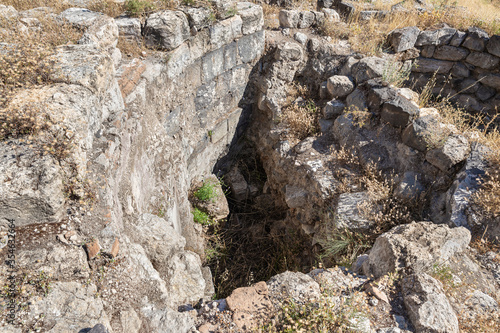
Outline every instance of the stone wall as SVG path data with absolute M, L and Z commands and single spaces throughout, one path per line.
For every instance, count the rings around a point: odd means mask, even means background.
M 388 38 L 395 52 L 404 52 L 403 57 L 407 59 L 415 59 L 412 71 L 411 79 L 417 89 L 422 89 L 435 74 L 436 83 L 432 93 L 446 97 L 450 97 L 451 101 L 456 103 L 471 112 L 482 112 L 492 115 L 497 113 L 497 108 L 500 104 L 500 77 L 499 73 L 500 55 L 500 36 L 490 36 L 484 31 L 475 27 L 470 27 L 466 33 L 444 25 L 441 29 L 422 31 L 415 27 L 407 27 L 393 31 Z
M 40 155 L 36 148 L 17 139 L 0 142 L 0 223 L 4 231 L 9 219 L 14 220 L 20 239 L 34 230 L 52 230 L 26 241 L 15 250 L 20 270 L 50 266 L 51 278 L 58 281 L 49 297 L 35 302 L 29 321 L 40 313 L 51 313 L 44 322 L 58 322 L 61 327 L 72 327 L 77 331 L 101 321 L 109 330 L 126 331 L 121 312 L 132 318 L 137 330 L 175 332 L 189 331 L 193 318 L 175 311 L 182 304 L 193 303 L 213 293 L 210 270 L 202 267 L 204 244 L 201 226 L 194 223 L 188 196 L 192 183 L 210 176 L 217 161 L 228 152 L 230 145 L 241 133 L 247 105 L 252 102 L 247 86 L 253 68 L 264 51 L 265 39 L 262 8 L 252 3 L 231 3 L 239 9 L 236 15 L 213 22 L 204 8 L 184 8 L 178 11 L 164 11 L 152 14 L 142 22 L 138 19 L 126 17 L 113 18 L 81 8 L 71 8 L 58 15 L 57 20 L 80 27 L 85 32 L 77 44 L 60 46 L 52 59 L 57 70 L 52 77 L 54 84 L 20 92 L 12 102 L 15 106 L 39 105 L 51 118 L 55 130 L 61 129 L 74 143 L 69 157 L 59 161 L 52 154 Z M 71 295 L 62 291 L 78 288 L 82 274 L 89 278 L 89 266 L 97 265 L 96 252 L 109 254 L 119 244 L 119 264 L 114 287 L 116 294 L 91 286 L 79 300 L 81 307 L 96 306 L 100 312 L 95 317 L 58 315 L 58 311 Z M 128 58 L 116 47 L 119 35 L 132 40 L 143 37 L 155 51 L 148 50 L 149 56 Z M 1 6 L 15 17 L 35 15 L 36 11 L 17 12 L 12 8 Z M 99 244 L 86 254 L 81 244 L 92 238 Z M 51 263 L 52 258 L 69 258 L 65 267 Z M 47 257 L 41 258 L 33 248 L 46 249 Z M 2 281 L 8 275 L 4 264 L 0 270 Z M 103 299 L 93 297 L 97 291 Z

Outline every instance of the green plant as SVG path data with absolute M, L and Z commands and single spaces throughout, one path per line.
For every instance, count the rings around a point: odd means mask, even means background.
M 183 0 L 182 3 L 187 6 L 193 6 L 195 4 L 195 0 Z
M 218 195 L 217 192 L 217 187 L 221 183 L 210 179 L 204 181 L 202 186 L 192 194 L 199 200 L 203 201 L 207 201 L 216 199 Z
M 138 16 L 143 15 L 145 12 L 156 9 L 154 3 L 149 0 L 127 0 L 125 3 L 125 8 L 128 13 L 132 16 Z
M 238 11 L 236 7 L 231 7 L 233 8 L 228 9 L 225 14 L 226 17 L 231 17 L 236 15 L 237 13 L 238 15 Z
M 436 263 L 434 264 L 433 265 L 431 275 L 435 278 L 441 281 L 445 287 L 455 287 L 452 271 L 450 267 L 444 264 L 440 264 Z
M 202 225 L 210 225 L 214 224 L 214 221 L 210 218 L 208 214 L 204 212 L 197 208 L 194 208 L 191 213 L 192 213 L 194 222 L 198 223 Z

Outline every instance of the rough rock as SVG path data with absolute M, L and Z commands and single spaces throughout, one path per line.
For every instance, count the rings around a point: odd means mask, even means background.
M 62 332 L 70 330 L 74 332 L 79 332 L 82 328 L 91 327 L 98 324 L 102 324 L 109 329 L 111 328 L 108 317 L 104 309 L 102 299 L 95 297 L 98 289 L 93 285 L 83 285 L 78 282 L 56 282 L 51 285 L 51 289 L 46 297 L 34 301 L 31 305 L 30 310 L 30 318 L 37 318 L 41 315 L 44 315 L 44 322 L 53 325 L 50 331 L 57 332 Z
M 466 138 L 460 135 L 450 135 L 446 140 L 443 146 L 428 151 L 426 155 L 426 160 L 441 170 L 446 172 L 453 166 L 462 161 L 466 159 L 470 151 L 469 143 Z
M 497 90 L 499 90 L 500 88 L 500 75 L 496 74 L 487 74 L 483 76 L 481 76 L 481 83 L 485 85 L 493 88 Z
M 92 24 L 88 27 L 83 35 L 78 42 L 78 44 L 94 44 L 103 49 L 107 51 L 108 50 L 116 47 L 118 41 L 119 31 L 118 27 L 113 19 L 106 16 L 102 16 L 93 20 Z
M 234 312 L 233 318 L 239 318 L 235 322 L 240 329 L 249 330 L 256 328 L 259 324 L 259 320 L 266 318 L 272 312 L 273 306 L 268 296 L 268 288 L 266 282 L 260 282 L 250 287 L 244 287 L 235 289 L 226 299 L 228 309 Z
M 402 141 L 407 145 L 420 151 L 425 152 L 426 150 L 446 137 L 447 133 L 443 131 L 443 127 L 439 120 L 439 112 L 435 109 L 420 109 L 421 116 L 415 119 L 402 133 Z
M 279 13 L 279 18 L 280 26 L 283 28 L 297 28 L 299 23 L 300 17 L 300 12 L 299 12 L 295 10 L 281 10 Z
M 85 245 L 85 246 L 89 260 L 95 258 L 98 254 L 99 253 L 101 248 L 97 239 L 94 240 L 86 244 Z
M 236 7 L 239 15 L 242 20 L 242 31 L 243 35 L 251 34 L 261 30 L 264 24 L 264 19 L 262 6 L 260 6 L 250 2 L 238 2 Z
M 6 156 L 0 160 L 0 222 L 6 225 L 8 219 L 14 220 L 16 227 L 46 222 L 55 222 L 63 212 L 65 200 L 63 189 L 63 177 L 60 166 L 54 158 L 50 155 L 41 156 L 27 146 L 18 146 L 15 142 L 7 143 L 1 142 L 0 147 L 0 156 Z
M 462 46 L 467 48 L 473 51 L 481 52 L 484 50 L 489 38 L 488 33 L 483 30 L 479 28 L 475 27 L 472 27 L 467 30 L 468 34 L 465 40 L 462 44 Z
M 447 45 L 441 45 L 443 46 L 438 46 L 435 50 L 432 56 L 433 57 L 440 60 L 455 61 L 459 61 L 465 59 L 469 53 L 469 51 L 463 48 L 460 48 Z
M 137 18 L 133 18 L 125 16 L 121 16 L 114 19 L 119 31 L 119 35 L 129 39 L 135 39 L 137 40 L 141 38 L 141 21 Z
M 404 278 L 402 283 L 404 303 L 412 323 L 415 326 L 416 332 L 459 333 L 458 320 L 456 315 L 446 297 L 441 283 L 425 273 L 415 273 Z
M 179 312 L 166 308 L 158 308 L 149 304 L 141 308 L 141 312 L 148 320 L 148 327 L 151 332 L 174 333 L 184 333 L 193 332 L 195 329 L 194 319 L 189 312 Z
M 418 222 L 396 227 L 378 237 L 369 254 L 369 259 L 363 263 L 363 270 L 366 275 L 372 274 L 377 277 L 405 268 L 411 269 L 415 272 L 421 272 L 431 268 L 434 263 L 441 263 L 446 261 L 454 255 L 463 251 L 469 244 L 471 237 L 470 233 L 467 229 L 460 227 L 452 229 L 445 225 L 437 225 L 430 222 Z
M 487 51 L 492 54 L 500 57 L 500 36 L 496 35 L 493 35 L 489 40 L 486 46 Z
M 214 15 L 211 8 L 201 7 L 186 7 L 181 9 L 187 16 L 190 25 L 193 30 L 199 31 L 204 28 L 211 24 L 211 15 Z
M 198 208 L 207 213 L 216 220 L 220 220 L 226 218 L 229 214 L 229 208 L 228 203 L 223 190 L 221 183 L 216 176 L 212 175 L 204 180 L 203 184 L 208 184 L 212 189 L 213 197 L 207 200 L 192 199 L 196 200 L 195 204 Z
M 374 222 L 369 220 L 364 216 L 364 212 L 362 206 L 368 204 L 370 201 L 370 195 L 366 192 L 360 192 L 356 193 L 342 193 L 339 197 L 335 215 L 335 224 L 338 229 L 346 228 L 352 230 L 368 229 Z
M 364 92 L 358 86 L 352 93 L 347 96 L 346 101 L 346 105 L 347 109 L 352 110 L 354 109 L 359 111 L 366 110 L 368 106 Z
M 491 312 L 500 310 L 498 304 L 496 300 L 490 296 L 476 289 L 468 299 L 467 298 L 466 305 L 469 307 L 477 311 L 486 312 Z
M 286 185 L 285 190 L 285 200 L 289 208 L 298 208 L 304 206 L 307 202 L 308 197 L 308 193 L 302 188 L 297 186 L 291 185 Z
M 360 287 L 366 280 L 365 278 L 355 277 L 346 270 L 339 267 L 333 267 L 335 268 L 321 269 L 316 269 L 308 273 L 307 275 L 313 278 L 320 286 L 324 290 L 332 292 L 339 291 L 351 290 Z
M 84 29 L 88 27 L 98 18 L 103 16 L 103 14 L 91 11 L 87 9 L 81 8 L 69 8 L 59 14 L 59 18 L 81 29 Z
M 500 58 L 497 57 L 486 53 L 478 52 L 473 52 L 467 57 L 466 62 L 478 67 L 486 69 L 492 69 L 496 67 L 500 62 Z
M 437 60 L 433 59 L 422 58 L 418 58 L 413 66 L 412 71 L 422 73 L 432 73 L 445 74 L 449 72 L 455 63 L 450 61 Z
M 326 20 L 332 22 L 340 22 L 340 15 L 334 9 L 328 8 L 323 8 L 322 11 L 324 13 L 325 17 Z
M 398 197 L 408 201 L 413 200 L 417 200 L 422 192 L 426 189 L 425 188 L 418 179 L 422 179 L 422 176 L 412 171 L 404 173 L 402 178 L 396 188 L 394 194 Z
M 102 324 L 98 324 L 93 327 L 93 328 L 88 331 L 88 333 L 108 333 L 108 331 L 104 325 Z
M 346 106 L 344 103 L 338 100 L 334 100 L 327 102 L 327 103 L 323 109 L 323 117 L 326 119 L 332 119 L 342 113 Z
M 451 46 L 459 47 L 465 39 L 467 37 L 467 33 L 457 30 L 457 31 L 451 40 L 449 44 Z
M 358 84 L 377 77 L 382 77 L 387 61 L 383 59 L 376 57 L 367 57 L 362 59 L 358 62 L 352 66 L 352 74 Z
M 350 94 L 355 88 L 354 84 L 349 77 L 345 76 L 336 75 L 329 78 L 327 82 L 327 88 L 331 96 L 335 98 L 341 98 L 346 96 Z
M 420 31 L 417 27 L 405 27 L 407 28 L 396 29 L 390 33 L 388 38 L 395 52 L 399 53 L 410 49 L 414 47 L 416 41 L 419 35 Z
M 235 167 L 226 175 L 225 180 L 229 186 L 232 194 L 236 201 L 242 201 L 246 199 L 248 194 L 248 185 L 245 179 L 241 173 L 238 168 Z
M 174 49 L 183 43 L 190 35 L 190 30 L 188 21 L 186 15 L 180 11 L 173 11 L 166 10 L 158 12 L 152 14 L 147 18 L 144 29 L 144 34 L 147 46 L 155 48 L 160 48 L 169 51 Z
M 304 12 L 300 12 L 298 25 L 297 26 L 298 28 L 303 29 L 311 27 L 315 22 L 315 16 L 313 12 L 307 11 L 302 11 Z
M 448 44 L 456 33 L 456 29 L 447 27 L 435 30 L 428 30 L 420 32 L 417 40 L 415 44 L 416 46 L 435 45 L 443 45 Z
M 411 101 L 404 97 L 398 94 L 395 98 L 389 101 L 385 102 L 382 106 L 381 116 L 381 120 L 390 124 L 396 127 L 404 127 L 408 124 L 411 119 L 419 115 L 419 110 L 418 106 Z
M 306 301 L 315 299 L 319 299 L 321 294 L 319 284 L 309 276 L 302 273 L 286 271 L 286 272 L 273 276 L 267 283 L 269 290 L 270 297 L 275 297 L 278 299 L 285 297 L 290 297 L 298 301 Z
M 294 39 L 300 43 L 300 44 L 305 45 L 307 44 L 308 38 L 306 34 L 300 32 L 296 32 L 294 35 Z

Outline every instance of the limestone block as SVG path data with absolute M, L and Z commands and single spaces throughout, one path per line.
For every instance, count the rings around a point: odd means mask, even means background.
M 406 268 L 410 268 L 414 272 L 421 272 L 432 268 L 433 264 L 445 262 L 455 255 L 465 250 L 471 239 L 471 233 L 464 227 L 450 228 L 446 225 L 440 225 L 429 222 L 414 222 L 409 224 L 397 226 L 377 238 L 369 254 L 369 259 L 363 263 L 363 270 L 366 275 L 372 274 L 376 277 L 382 276 L 388 273 Z
M 391 32 L 388 38 L 392 46 L 394 51 L 399 53 L 413 48 L 418 37 L 420 32 L 420 29 L 416 27 L 407 27 L 405 28 L 397 29 Z
M 243 37 L 238 40 L 238 50 L 240 58 L 243 63 L 246 63 L 254 61 L 263 54 L 265 45 L 265 31 L 259 31 L 259 32 L 249 35 Z
M 242 31 L 243 35 L 248 35 L 256 32 L 263 29 L 264 21 L 263 11 L 262 7 L 253 3 L 249 2 L 238 2 L 237 5 L 238 15 L 240 15 L 242 20 Z
M 109 17 L 105 16 L 101 16 L 93 20 L 91 25 L 87 28 L 85 32 L 78 42 L 78 44 L 94 44 L 103 49 L 108 50 L 116 47 L 118 40 L 119 32 L 118 27 L 113 19 Z
M 315 19 L 316 17 L 314 13 L 309 11 L 301 11 L 299 17 L 299 21 L 297 27 L 301 29 L 308 28 L 312 26 L 315 22 Z
M 426 156 L 426 160 L 441 170 L 441 171 L 446 172 L 453 166 L 460 162 L 466 159 L 470 151 L 470 147 L 468 142 L 466 138 L 460 135 L 450 135 L 442 147 L 436 148 L 431 150 L 427 152 Z
M 190 29 L 187 17 L 182 11 L 176 11 L 165 10 L 151 14 L 146 20 L 144 30 L 144 34 L 147 46 L 155 48 L 160 48 L 169 51 L 174 49 L 183 43 L 190 35 Z
M 137 18 L 133 18 L 125 16 L 121 16 L 116 18 L 115 17 L 115 22 L 118 27 L 119 35 L 131 39 L 141 39 L 141 21 Z
M 340 22 L 340 15 L 334 9 L 328 8 L 324 8 L 321 10 L 323 14 L 324 13 L 325 17 L 325 21 L 326 20 L 330 22 Z
M 186 14 L 190 24 L 191 28 L 194 28 L 197 32 L 204 28 L 209 26 L 212 22 L 212 15 L 215 15 L 210 8 L 204 7 L 182 7 L 182 11 Z
M 424 152 L 430 147 L 438 141 L 445 138 L 443 135 L 443 130 L 439 121 L 437 109 L 422 109 L 421 112 L 426 112 L 427 114 L 417 118 L 402 132 L 402 141 L 408 146 L 418 150 Z
M 299 272 L 294 272 L 286 271 L 286 272 L 273 276 L 267 283 L 270 296 L 279 299 L 289 296 L 299 302 L 317 299 L 321 296 L 320 288 L 317 282 L 307 275 Z
M 352 74 L 358 84 L 377 77 L 382 77 L 387 61 L 383 59 L 376 57 L 367 57 L 362 59 L 358 62 L 352 66 Z
M 327 82 L 327 87 L 328 91 L 332 97 L 338 97 L 342 98 L 350 94 L 355 88 L 354 84 L 349 77 L 345 76 L 336 75 L 329 78 Z
M 81 29 L 84 29 L 88 27 L 98 18 L 103 16 L 104 14 L 91 11 L 87 9 L 81 8 L 70 8 L 58 14 L 58 18 L 59 18 Z
M 297 28 L 299 24 L 300 17 L 300 13 L 296 10 L 281 10 L 279 13 L 279 18 L 280 26 L 283 28 Z
M 210 81 L 217 76 L 224 72 L 224 50 L 221 48 L 216 50 L 205 55 L 202 59 L 202 82 L 205 83 Z
M 403 296 L 404 303 L 412 323 L 415 326 L 416 332 L 441 332 L 458 333 L 459 329 L 458 320 L 454 311 L 447 299 L 441 283 L 425 273 L 417 273 L 405 277 L 402 282 Z
M 306 45 L 308 38 L 306 34 L 300 32 L 296 32 L 294 35 L 294 39 L 298 42 L 303 45 Z

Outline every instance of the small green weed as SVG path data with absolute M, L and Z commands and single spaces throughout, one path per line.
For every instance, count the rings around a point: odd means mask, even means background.
M 198 199 L 202 201 L 207 201 L 216 199 L 218 195 L 217 192 L 217 187 L 220 183 L 209 179 L 204 181 L 202 186 L 197 190 L 194 192 L 194 196 Z
M 436 263 L 433 266 L 431 274 L 433 277 L 439 280 L 447 287 L 454 287 L 455 285 L 454 281 L 453 280 L 453 276 L 452 271 L 450 267 L 444 264 L 440 264 Z
M 214 221 L 210 218 L 208 214 L 204 212 L 197 208 L 194 208 L 191 213 L 193 214 L 193 218 L 194 222 L 198 223 L 202 225 L 210 225 L 214 224 Z
M 359 232 L 351 231 L 346 228 L 341 230 L 337 230 L 329 235 L 324 239 L 319 242 L 323 249 L 323 253 L 320 255 L 319 260 L 322 261 L 325 259 L 332 260 L 340 265 L 349 266 L 356 260 L 357 256 L 368 250 L 372 244 L 370 237 Z
M 154 3 L 149 0 L 127 0 L 125 4 L 125 8 L 128 13 L 132 16 L 140 16 L 144 14 L 145 12 L 156 9 Z
M 232 17 L 238 14 L 238 12 L 237 8 L 234 7 L 226 11 L 225 16 L 228 17 Z

